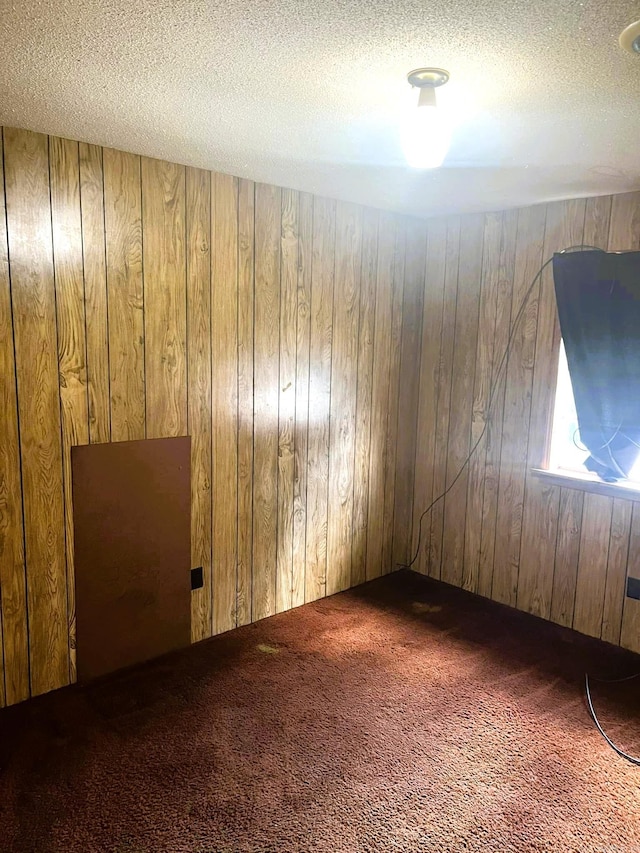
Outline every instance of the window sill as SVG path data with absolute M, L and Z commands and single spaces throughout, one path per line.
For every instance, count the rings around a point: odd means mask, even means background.
M 640 488 L 637 484 L 629 485 L 618 483 L 612 484 L 603 482 L 588 474 L 581 474 L 577 472 L 564 472 L 556 470 L 549 470 L 532 468 L 531 473 L 536 477 L 557 486 L 581 490 L 596 494 L 636 501 L 640 501 Z

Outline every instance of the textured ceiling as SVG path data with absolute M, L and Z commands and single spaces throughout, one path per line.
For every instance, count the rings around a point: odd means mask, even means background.
M 622 28 L 640 16 L 639 0 L 526 0 L 435 0 L 256 0 L 249 4 L 236 0 L 90 0 L 25 2 L 0 0 L 0 124 L 30 128 L 372 205 L 428 215 L 448 211 L 487 210 L 564 197 L 625 191 L 640 188 L 640 58 L 623 53 L 616 42 Z M 441 103 L 457 120 L 452 148 L 442 169 L 418 173 L 404 166 L 397 130 L 412 95 L 404 75 L 413 68 L 425 64 L 443 66 L 451 72 L 451 81 L 442 91 Z

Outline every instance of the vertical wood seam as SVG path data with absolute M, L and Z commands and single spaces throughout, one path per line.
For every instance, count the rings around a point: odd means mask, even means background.
M 51 166 L 51 136 L 47 135 L 47 160 L 49 207 L 49 221 L 51 242 L 52 275 L 53 287 L 55 338 L 56 342 L 55 355 L 57 390 L 58 399 L 61 464 L 61 478 L 63 513 L 63 533 L 65 574 L 64 595 L 65 599 L 67 647 L 67 666 L 69 683 L 72 679 L 72 672 L 69 621 L 70 617 L 69 608 L 69 591 L 67 585 L 67 576 L 69 556 L 69 544 L 67 540 L 67 526 L 66 522 L 67 514 L 70 510 L 65 499 L 65 482 L 63 417 L 62 396 L 60 392 L 60 341 L 58 317 L 58 284 L 55 259 L 55 244 L 53 230 L 53 212 Z
M 13 282 L 11 267 L 11 251 L 10 247 L 7 202 L 6 167 L 4 132 L 4 127 L 0 127 L 0 144 L 3 166 L 3 185 L 5 205 L 4 216 L 4 226 L 6 234 L 7 260 L 7 271 L 9 287 L 9 305 L 12 333 L 12 344 L 14 356 L 14 379 L 16 407 L 17 441 L 18 460 L 21 491 L 20 498 L 22 525 L 22 534 L 25 618 L 27 684 L 30 696 L 32 692 L 31 652 L 31 640 L 29 628 L 29 617 L 30 619 L 28 586 L 26 532 L 25 499 L 23 467 L 23 454 L 21 420 L 19 401 L 18 369 L 17 365 L 14 311 Z M 3 632 L 0 636 L 3 641 L 2 657 L 3 661 L 3 675 L 5 687 L 5 702 L 7 697 L 6 690 L 6 659 L 4 653 L 4 615 L 2 611 L 2 599 L 0 595 L 0 614 L 3 620 L 2 624 Z
M 446 517 L 446 499 L 452 485 L 449 481 L 449 449 L 451 429 L 451 401 L 454 373 L 453 369 L 455 360 L 456 342 L 456 332 L 458 312 L 460 257 L 461 252 L 460 243 L 462 220 L 460 220 L 460 225 L 458 229 L 458 242 L 456 260 L 455 306 L 453 314 L 453 334 L 451 364 L 449 379 L 447 433 L 445 452 L 446 459 L 444 471 L 444 479 L 441 497 L 442 501 L 442 523 L 440 527 L 440 561 L 439 578 L 443 576 L 444 544 Z M 446 275 L 446 262 L 445 264 L 445 277 Z
M 630 514 L 626 553 L 627 554 L 623 592 L 620 608 L 617 635 L 617 644 L 620 645 L 622 630 L 622 625 L 624 610 L 624 604 L 627 596 L 626 593 L 628 572 L 629 554 L 631 543 L 631 536 L 633 517 L 634 504 L 632 502 L 632 510 Z
M 280 466 L 279 462 L 280 456 L 280 420 L 281 398 L 281 371 L 282 321 L 281 315 L 282 311 L 282 225 L 284 200 L 282 188 L 278 187 L 280 201 L 278 223 L 278 302 L 279 314 L 278 318 L 277 375 L 277 392 L 276 443 L 276 453 L 275 516 L 276 526 L 275 533 L 276 539 L 274 572 L 275 570 L 273 612 L 277 614 L 278 608 L 279 561 L 280 557 L 278 545 L 278 539 L 280 520 L 280 489 L 281 485 Z
M 551 574 L 551 599 L 550 603 L 552 606 L 553 600 L 553 590 L 555 586 L 555 580 L 557 561 L 557 548 L 560 524 L 556 524 L 556 540 L 554 548 L 554 559 L 553 568 Z M 574 618 L 577 587 L 577 580 L 580 561 L 580 547 L 582 536 L 580 535 L 578 542 L 578 555 L 576 565 L 576 580 L 573 585 L 572 626 Z M 553 429 L 553 411 L 552 409 L 550 420 L 550 426 L 546 440 L 545 460 L 548 465 L 549 453 L 549 449 L 551 441 L 551 432 Z M 581 234 L 581 242 L 584 243 L 584 236 L 586 224 L 587 205 L 585 202 Z M 580 531 L 582 531 L 582 523 L 584 515 L 584 503 L 583 501 L 581 516 Z M 603 612 L 601 618 L 601 627 L 600 634 L 602 631 L 602 622 L 604 618 L 604 599 L 603 602 Z M 557 378 L 556 381 L 556 389 L 554 389 L 553 398 L 554 404 L 557 391 Z M 558 522 L 560 515 L 560 502 L 562 493 L 560 489 L 559 498 L 559 509 Z M 608 563 L 608 554 L 605 566 L 605 574 Z M 613 502 L 611 503 L 612 508 L 611 517 L 613 517 Z M 545 238 L 546 236 L 546 215 L 545 217 Z M 542 285 L 542 277 L 540 283 L 540 288 Z M 608 548 L 610 544 L 610 532 Z
M 106 204 L 105 191 L 104 168 L 104 149 L 101 145 L 100 149 L 102 210 L 104 241 L 105 287 L 106 334 L 107 358 L 107 372 L 108 404 L 107 409 L 108 413 L 109 435 L 109 442 L 112 438 L 111 371 L 111 363 L 109 317 L 108 278 L 107 247 Z M 84 261 L 84 252 L 83 254 L 83 263 Z
M 600 625 L 599 624 L 598 638 L 601 638 L 605 614 L 604 609 L 606 593 L 606 584 L 611 546 L 611 541 L 613 518 L 614 504 L 614 500 L 612 497 L 609 502 L 610 506 L 609 523 L 609 528 L 607 538 L 607 551 L 606 560 L 604 566 L 604 579 L 602 600 L 601 604 Z
M 298 346 L 298 329 L 299 317 L 298 313 L 300 265 L 300 193 L 297 193 L 297 226 L 295 256 L 296 257 L 295 268 L 296 282 L 295 293 L 294 364 L 293 375 L 294 379 L 293 388 L 294 396 L 292 430 L 293 475 L 295 478 L 295 465 L 297 432 L 296 428 L 297 414 Z M 295 492 L 292 488 L 291 529 L 291 573 L 289 581 L 290 589 L 290 601 L 293 607 L 294 577 L 295 568 L 294 564 L 295 542 L 294 528 L 295 522 Z
M 140 252 L 141 274 L 140 280 L 141 288 L 142 314 L 142 331 L 144 343 L 142 347 L 143 371 L 143 400 L 144 422 L 144 436 L 146 439 L 148 434 L 147 401 L 147 393 L 148 389 L 147 376 L 147 329 L 146 306 L 146 296 L 144 260 L 144 199 L 142 165 L 142 156 L 136 156 L 138 166 L 139 178 L 140 206 Z
M 586 501 L 583 501 L 580 516 L 580 527 L 578 537 L 578 545 L 576 561 L 576 578 L 573 584 L 573 602 L 571 610 L 571 627 L 573 628 L 575 616 L 575 607 L 577 588 L 577 580 L 580 563 L 580 559 L 582 548 L 582 531 L 584 518 L 585 506 Z
M 537 351 L 538 336 L 537 332 L 540 313 L 540 305 L 542 289 L 542 283 L 544 272 L 541 272 L 541 268 L 545 261 L 544 256 L 547 235 L 548 215 L 549 204 L 545 204 L 545 222 L 542 237 L 539 267 L 536 273 L 537 282 L 532 288 L 532 283 L 527 284 L 527 289 L 522 303 L 524 307 L 537 291 L 538 295 L 536 303 L 536 333 L 533 342 L 533 356 L 531 374 L 531 400 L 528 413 L 526 437 L 526 457 L 523 488 L 522 514 L 518 546 L 518 567 L 520 567 L 522 559 L 522 544 L 524 525 L 524 518 L 528 492 L 529 451 L 533 405 L 533 389 L 535 381 L 535 368 L 537 360 Z M 516 584 L 515 597 L 515 607 L 518 608 L 518 584 Z M 526 308 L 522 313 L 520 320 L 524 319 Z
M 489 430 L 490 407 L 493 403 L 491 396 L 494 388 L 498 388 L 502 380 L 500 374 L 501 370 L 504 378 L 504 389 L 502 395 L 502 416 L 499 423 L 500 445 L 500 451 L 497 457 L 497 478 L 495 504 L 496 505 L 495 524 L 497 529 L 498 512 L 500 492 L 500 473 L 502 469 L 502 455 L 504 450 L 503 429 L 504 425 L 508 370 L 512 344 L 515 339 L 515 334 L 512 326 L 514 319 L 514 307 L 513 294 L 517 253 L 517 220 L 514 232 L 513 249 L 513 267 L 510 285 L 510 304 L 506 343 L 499 360 L 497 359 L 494 346 L 492 353 L 492 368 L 491 372 L 492 386 L 489 390 L 485 428 L 487 434 Z M 505 232 L 507 227 L 506 218 L 503 214 L 501 230 L 499 271 L 501 271 L 502 252 L 506 236 Z M 482 548 L 482 531 L 484 527 L 486 491 L 483 487 L 482 514 L 480 548 Z M 496 535 L 493 535 L 491 566 L 495 566 Z M 496 311 L 494 319 L 494 332 L 496 327 L 498 316 L 498 299 L 496 299 Z M 483 231 L 483 257 L 485 247 Z M 495 398 L 500 406 L 499 397 Z M 485 458 L 485 472 L 486 470 L 486 456 Z

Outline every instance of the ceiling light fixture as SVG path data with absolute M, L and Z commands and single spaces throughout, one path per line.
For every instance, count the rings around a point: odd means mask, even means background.
M 626 50 L 637 55 L 640 55 L 640 21 L 637 21 L 627 26 L 620 36 L 619 41 L 621 47 Z
M 402 147 L 408 164 L 415 168 L 435 168 L 441 165 L 450 145 L 451 131 L 447 118 L 437 106 L 435 89 L 447 83 L 449 79 L 449 72 L 438 68 L 420 68 L 409 73 L 407 78 L 409 83 L 420 90 L 417 107 L 413 109 L 407 118 L 402 129 Z

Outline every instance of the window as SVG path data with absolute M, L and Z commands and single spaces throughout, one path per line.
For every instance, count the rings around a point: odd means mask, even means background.
M 579 431 L 573 392 L 563 343 L 561 341 L 558 370 L 549 458 L 549 470 L 562 474 L 569 475 L 577 474 L 598 481 L 597 477 L 586 470 L 583 463 L 589 454 L 580 441 Z M 640 489 L 640 457 L 629 474 L 628 480 L 624 484 Z

